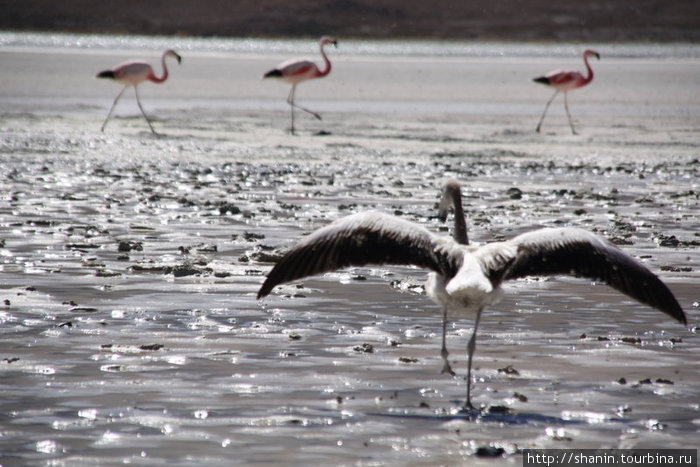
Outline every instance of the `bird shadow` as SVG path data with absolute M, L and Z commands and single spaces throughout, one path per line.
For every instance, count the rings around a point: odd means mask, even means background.
M 476 409 L 470 410 L 460 409 L 453 412 L 445 413 L 414 413 L 408 410 L 400 412 L 390 412 L 386 413 L 376 412 L 368 412 L 367 416 L 445 422 L 452 421 L 460 421 L 480 423 L 497 423 L 507 425 L 535 425 L 548 424 L 571 425 L 589 424 L 586 419 L 565 418 L 530 412 L 518 412 L 509 408 L 499 407 L 491 407 L 481 410 Z M 626 423 L 630 420 L 619 418 L 613 418 L 605 421 L 613 423 Z
M 137 138 L 142 139 L 147 138 L 155 140 L 166 139 L 173 139 L 171 135 L 161 132 L 153 132 L 146 130 L 139 130 L 135 135 Z

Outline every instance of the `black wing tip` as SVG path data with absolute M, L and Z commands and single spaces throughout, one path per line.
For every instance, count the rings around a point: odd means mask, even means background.
M 686 326 L 688 322 L 684 311 L 674 295 L 665 283 L 659 278 L 654 276 L 650 282 L 642 282 L 643 290 L 637 290 L 637 293 L 617 287 L 615 285 L 608 283 L 609 285 L 634 299 L 651 307 L 665 314 Z
M 684 311 L 675 296 L 666 283 L 643 265 L 639 264 L 643 269 L 640 271 L 648 276 L 639 281 L 640 288 L 637 295 L 621 289 L 618 289 L 629 296 L 660 311 L 686 326 L 688 322 Z
M 680 305 L 676 302 L 674 307 L 662 310 L 663 311 L 687 327 L 688 321 L 687 323 L 687 318 L 683 310 Z
M 681 314 L 680 318 L 678 318 L 681 323 L 685 326 L 689 325 L 688 324 L 687 319 L 684 313 L 681 311 L 682 314 Z
M 282 77 L 282 73 L 281 71 L 277 69 L 273 69 L 264 74 L 263 78 L 271 78 Z
M 546 77 L 542 76 L 543 77 L 539 77 L 533 78 L 533 81 L 536 82 L 544 84 L 549 84 L 550 80 Z
M 115 79 L 115 75 L 114 71 L 110 70 L 105 70 L 103 71 L 102 71 L 95 76 L 98 78 L 104 78 Z
M 274 286 L 275 285 L 270 285 L 268 280 L 266 280 L 262 285 L 257 294 L 257 299 L 259 300 L 263 298 L 269 294 Z

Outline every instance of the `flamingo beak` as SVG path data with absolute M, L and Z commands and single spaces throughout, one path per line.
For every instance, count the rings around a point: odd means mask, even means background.
M 452 203 L 448 187 L 446 186 L 439 201 L 438 206 L 438 219 L 442 222 L 446 221 L 449 209 L 452 205 Z
M 175 52 L 175 57 L 177 60 L 178 64 L 181 64 L 182 59 L 180 55 L 176 53 Z

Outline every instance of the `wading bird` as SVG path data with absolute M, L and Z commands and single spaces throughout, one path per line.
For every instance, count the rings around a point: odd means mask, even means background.
M 325 68 L 321 71 L 314 62 L 304 59 L 294 59 L 283 62 L 277 67 L 264 74 L 263 78 L 276 78 L 293 85 L 288 96 L 287 101 L 291 109 L 291 134 L 294 134 L 294 109 L 295 107 L 310 114 L 321 121 L 321 116 L 317 113 L 298 105 L 294 103 L 295 91 L 297 84 L 311 79 L 324 77 L 330 73 L 331 69 L 331 64 L 324 50 L 325 45 L 331 44 L 337 47 L 337 40 L 331 37 L 323 36 L 320 40 L 320 52 L 325 63 Z
M 258 299 L 267 296 L 276 285 L 302 278 L 350 266 L 379 265 L 415 265 L 431 270 L 426 288 L 427 294 L 443 309 L 442 348 L 443 372 L 454 374 L 448 361 L 445 333 L 448 313 L 475 316 L 474 328 L 468 342 L 467 391 L 464 410 L 476 411 L 471 401 L 471 373 L 477 330 L 483 309 L 498 302 L 502 294 L 501 282 L 533 275 L 547 275 L 566 274 L 605 282 L 613 288 L 686 324 L 685 314 L 669 288 L 642 263 L 594 234 L 578 228 L 545 228 L 522 234 L 507 241 L 489 243 L 479 247 L 469 245 L 459 183 L 453 180 L 446 183 L 439 206 L 439 217 L 444 222 L 450 205 L 454 207 L 455 220 L 453 238 L 434 235 L 423 227 L 397 217 L 377 212 L 362 212 L 339 219 L 311 234 L 289 250 L 272 269 L 258 292 Z
M 105 78 L 112 79 L 124 85 L 123 89 L 119 93 L 115 99 L 105 120 L 100 130 L 104 132 L 107 123 L 118 101 L 124 92 L 128 87 L 133 86 L 135 92 L 137 103 L 153 134 L 158 134 L 154 129 L 140 102 L 137 86 L 141 83 L 148 80 L 155 83 L 161 83 L 167 80 L 169 73 L 165 62 L 166 57 L 174 57 L 179 64 L 182 59 L 175 51 L 168 49 L 162 55 L 161 61 L 163 72 L 161 77 L 156 77 L 151 65 L 145 62 L 137 61 L 124 62 L 113 69 L 102 71 L 95 76 L 98 78 Z
M 534 78 L 533 81 L 547 85 L 555 89 L 555 92 L 546 104 L 544 111 L 535 131 L 540 132 L 541 125 L 549 106 L 559 92 L 564 92 L 564 98 L 565 108 L 572 134 L 576 134 L 569 111 L 567 95 L 568 91 L 585 86 L 593 80 L 594 74 L 592 69 L 588 61 L 589 57 L 594 56 L 600 60 L 600 56 L 597 52 L 590 50 L 586 50 L 583 55 L 584 62 L 587 69 L 588 75 L 584 77 L 580 72 L 573 70 L 557 70 L 540 77 Z

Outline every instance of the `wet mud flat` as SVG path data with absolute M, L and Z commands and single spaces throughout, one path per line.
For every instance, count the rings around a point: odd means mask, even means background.
M 303 119 L 304 131 L 296 138 L 285 134 L 286 110 L 208 108 L 181 101 L 154 104 L 155 125 L 165 136 L 153 137 L 137 113 L 118 116 L 105 134 L 98 132 L 104 108 L 82 106 L 51 101 L 47 111 L 14 111 L 3 114 L 0 168 L 0 390 L 0 450 L 4 463 L 139 463 L 143 464 L 240 463 L 457 465 L 461 464 L 520 465 L 522 448 L 689 447 L 696 443 L 700 418 L 697 326 L 699 245 L 697 140 L 692 134 L 692 118 L 670 118 L 652 113 L 623 124 L 581 116 L 582 135 L 570 136 L 563 120 L 540 136 L 512 115 L 438 115 L 421 107 L 394 114 L 382 110 L 326 112 L 322 123 Z M 435 217 L 439 186 L 447 177 L 462 180 L 471 239 L 477 243 L 501 239 L 541 226 L 573 225 L 597 232 L 644 262 L 667 282 L 688 315 L 690 330 L 600 284 L 569 278 L 533 278 L 508 284 L 504 300 L 484 313 L 475 358 L 474 401 L 487 409 L 478 421 L 455 415 L 465 397 L 465 381 L 440 374 L 440 310 L 423 295 L 424 271 L 411 268 L 377 267 L 355 268 L 278 287 L 269 298 L 258 302 L 254 296 L 277 255 L 308 232 L 342 216 L 370 208 L 391 213 L 448 235 L 450 230 Z M 471 320 L 453 316 L 447 333 L 453 368 L 463 377 Z

